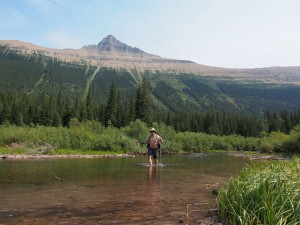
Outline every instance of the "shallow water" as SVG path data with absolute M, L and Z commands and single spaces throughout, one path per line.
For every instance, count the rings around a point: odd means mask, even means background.
M 148 166 L 146 157 L 128 158 L 94 159 L 55 159 L 33 160 L 0 160 L 0 224 L 131 224 L 177 224 L 181 223 L 196 224 L 204 217 L 210 216 L 209 209 L 215 208 L 215 200 L 211 192 L 214 188 L 219 188 L 240 171 L 247 161 L 222 154 L 194 154 L 178 156 L 162 156 L 159 166 Z

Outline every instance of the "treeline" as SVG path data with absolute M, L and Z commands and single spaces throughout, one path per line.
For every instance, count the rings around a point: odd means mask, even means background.
M 300 110 L 291 112 L 287 110 L 277 112 L 268 111 L 264 114 L 259 115 L 253 114 L 235 114 L 216 111 L 200 113 L 191 113 L 187 111 L 174 114 L 170 113 L 166 113 L 159 117 L 159 122 L 163 122 L 168 125 L 173 126 L 175 130 L 184 132 L 185 131 L 199 132 L 218 135 L 225 135 L 236 134 L 249 137 L 250 136 L 259 136 L 263 132 L 269 132 L 275 131 L 289 133 L 291 129 L 300 123 Z
M 123 97 L 114 80 L 112 82 L 109 94 L 105 104 L 96 105 L 90 90 L 86 96 L 77 95 L 76 97 L 67 96 L 69 95 L 63 91 L 58 92 L 57 95 L 49 95 L 43 92 L 38 94 L 20 93 L 16 91 L 10 91 L 0 92 L 0 124 L 8 123 L 20 126 L 27 125 L 60 126 L 69 126 L 71 119 L 76 117 L 80 122 L 91 121 L 97 121 L 106 126 L 122 127 L 139 118 L 146 123 L 151 123 L 152 113 L 151 84 L 145 77 L 137 87 L 135 92 L 132 93 L 130 98 Z
M 118 87 L 116 82 L 112 81 L 108 97 L 109 98 L 101 102 L 106 102 L 106 104 L 99 104 L 90 90 L 86 96 L 79 95 L 76 97 L 70 96 L 65 92 L 61 91 L 54 95 L 49 95 L 44 93 L 34 94 L 22 93 L 15 91 L 6 91 L 0 92 L 0 124 L 14 124 L 18 126 L 29 125 L 38 125 L 60 127 L 58 126 L 68 127 L 72 118 L 76 118 L 79 122 L 94 121 L 99 122 L 105 126 L 124 127 L 136 120 L 139 119 L 149 125 L 154 122 L 163 123 L 172 127 L 177 131 L 183 131 L 198 132 L 219 135 L 226 135 L 235 134 L 250 137 L 254 137 L 258 136 L 263 132 L 269 133 L 273 131 L 289 133 L 291 129 L 300 123 L 300 110 L 291 112 L 287 110 L 276 112 L 269 111 L 264 114 L 257 115 L 253 114 L 236 114 L 227 112 L 213 111 L 202 112 L 192 111 L 187 108 L 183 111 L 176 113 L 155 108 L 152 96 L 152 88 L 150 82 L 147 78 L 143 78 L 136 90 L 124 96 Z

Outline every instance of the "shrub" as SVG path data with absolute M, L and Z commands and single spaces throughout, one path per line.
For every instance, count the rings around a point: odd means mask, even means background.
M 76 119 L 70 120 L 70 127 L 49 127 L 41 126 L 19 127 L 7 124 L 0 126 L 0 145 L 3 146 L 13 143 L 24 143 L 30 148 L 34 148 L 38 146 L 42 143 L 53 146 L 55 148 L 65 148 L 89 150 L 105 150 L 133 152 L 146 152 L 146 146 L 141 144 L 149 135 L 150 127 L 145 123 L 139 120 L 134 121 L 127 126 L 119 129 L 112 127 L 104 127 L 98 122 L 94 121 L 80 122 Z M 273 152 L 294 151 L 300 152 L 300 126 L 294 128 L 289 136 L 279 132 L 273 132 L 269 134 L 263 134 L 261 138 L 248 137 L 244 137 L 236 135 L 223 136 L 211 135 L 203 133 L 187 132 L 178 132 L 177 134 L 173 128 L 162 123 L 153 123 L 152 125 L 162 137 L 164 141 L 162 147 L 163 151 L 179 152 L 183 150 L 193 152 L 212 150 L 234 150 L 259 151 L 271 153 Z
M 146 126 L 148 125 L 140 120 L 136 120 L 136 121 L 130 123 L 127 127 L 121 128 L 121 132 L 128 136 L 128 137 L 132 138 L 138 142 L 139 143 L 145 140 L 149 135 L 149 131 L 150 129 Z
M 287 150 L 300 153 L 300 125 L 297 126 L 293 128 L 295 129 L 291 129 L 293 130 L 291 131 L 289 140 L 287 142 L 285 147 L 288 148 Z
M 266 136 L 264 136 L 261 140 L 260 146 L 259 150 L 262 152 L 271 153 L 276 152 L 280 152 L 285 151 L 285 146 L 289 139 L 289 136 L 286 134 L 279 132 L 272 132 Z

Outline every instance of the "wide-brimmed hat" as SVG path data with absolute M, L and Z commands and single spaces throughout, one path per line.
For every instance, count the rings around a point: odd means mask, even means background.
M 150 132 L 155 132 L 156 134 L 156 130 L 153 128 L 151 128 Z

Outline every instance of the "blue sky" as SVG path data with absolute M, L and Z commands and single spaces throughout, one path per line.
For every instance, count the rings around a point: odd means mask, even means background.
M 98 44 L 106 35 L 111 34 L 121 41 L 131 46 L 139 48 L 147 52 L 168 58 L 191 60 L 200 64 L 215 66 L 238 68 L 247 68 L 277 66 L 300 66 L 300 0 L 295 0 L 0 0 L 0 40 L 18 40 L 32 43 L 49 48 L 73 48 L 77 49 L 88 44 Z

